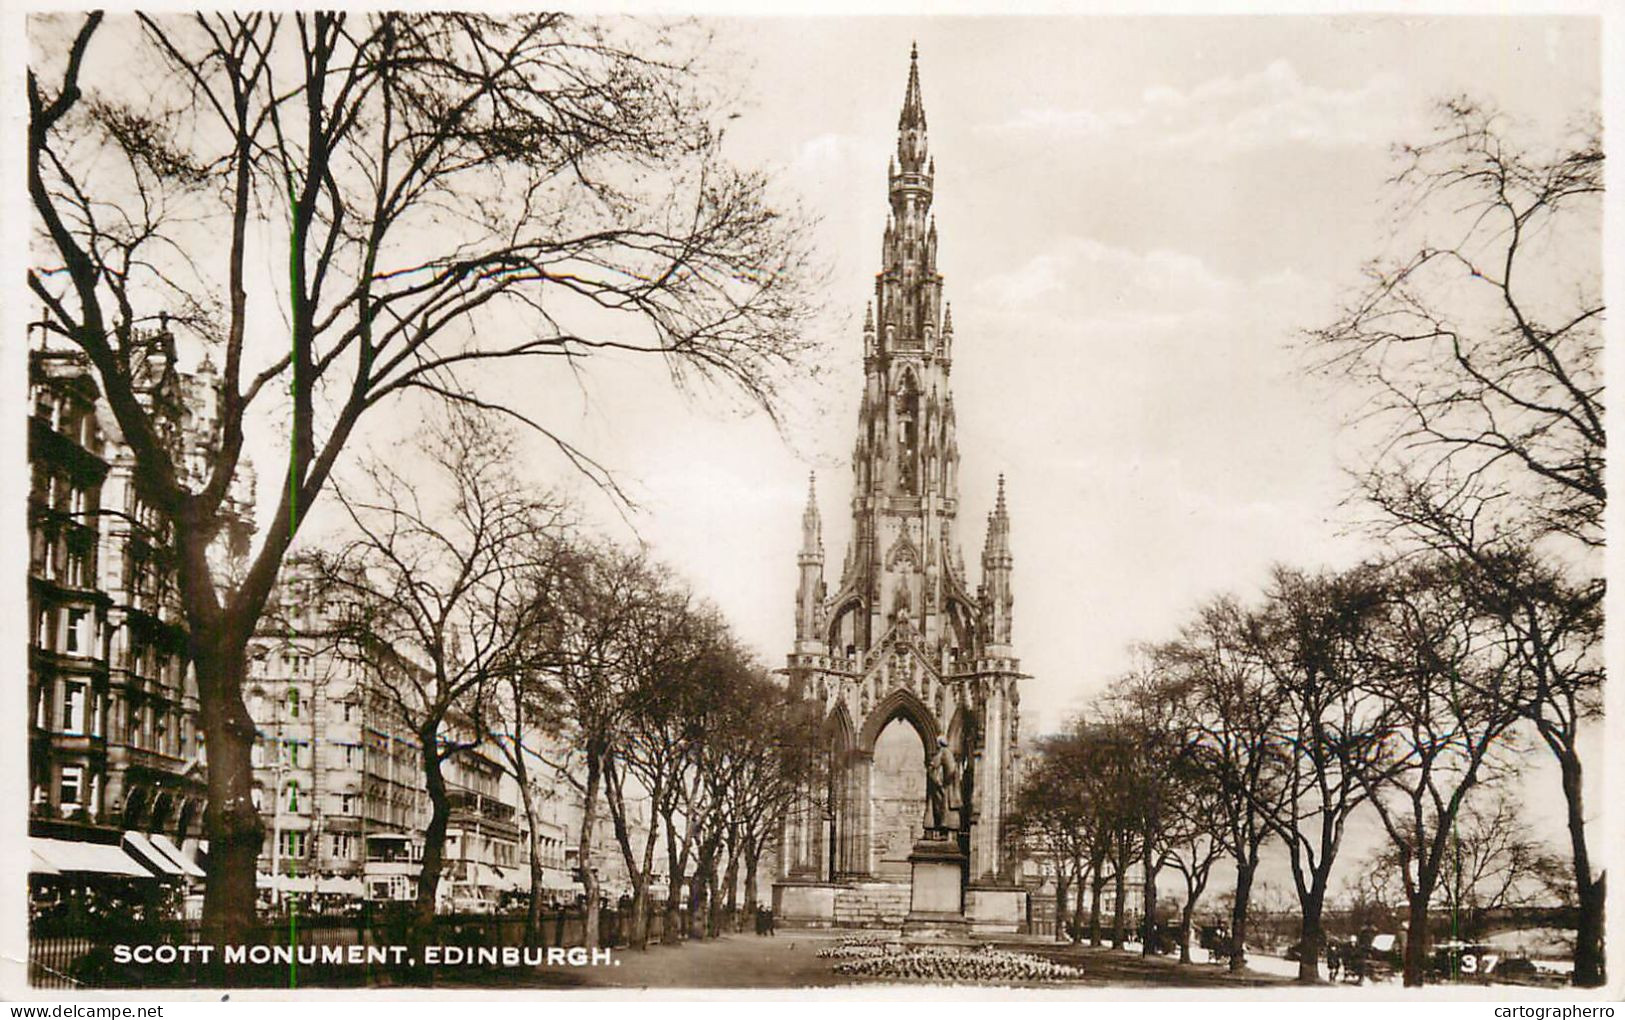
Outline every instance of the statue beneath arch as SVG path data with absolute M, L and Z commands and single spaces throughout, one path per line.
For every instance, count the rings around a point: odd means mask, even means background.
M 865 382 L 853 455 L 852 535 L 835 586 L 826 585 L 820 514 L 815 490 L 809 488 L 800 550 L 794 645 L 786 670 L 793 687 L 823 701 L 827 769 L 791 814 L 781 846 L 775 902 L 785 923 L 896 925 L 909 911 L 909 889 L 887 889 L 896 876 L 881 873 L 880 851 L 915 835 L 871 831 L 875 825 L 919 827 L 911 862 L 928 859 L 934 915 L 960 915 L 973 928 L 1013 931 L 1025 915 L 1025 895 L 1005 827 L 1016 779 L 1020 667 L 1012 646 L 1010 519 L 1001 475 L 988 519 L 978 581 L 972 583 L 957 536 L 960 496 L 956 416 L 950 381 L 955 330 L 936 267 L 937 232 L 930 213 L 934 182 L 916 56 L 912 59 L 888 186 L 891 208 L 874 302 L 866 312 L 862 343 Z M 922 740 L 926 805 L 906 815 L 877 809 L 874 743 L 888 723 L 901 718 Z
M 958 819 L 962 807 L 961 792 L 962 769 L 945 737 L 938 737 L 936 751 L 927 764 L 927 795 L 928 821 L 925 827 L 927 835 L 932 838 L 947 839 L 950 833 L 959 830 Z

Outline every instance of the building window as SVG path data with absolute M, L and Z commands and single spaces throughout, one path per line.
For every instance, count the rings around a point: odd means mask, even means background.
M 348 744 L 344 746 L 344 764 L 346 768 L 354 768 L 358 766 L 361 760 L 361 748 L 356 745 L 350 745 Z
M 68 734 L 83 734 L 85 729 L 86 688 L 82 683 L 64 683 L 62 731 Z
M 103 700 L 100 695 L 92 692 L 90 704 L 90 721 L 91 735 L 100 738 L 103 734 L 102 712 L 103 708 Z
M 294 687 L 290 687 L 287 694 L 288 712 L 290 718 L 299 718 L 299 693 L 298 689 Z
M 345 860 L 353 860 L 353 843 L 351 834 L 345 833 L 333 833 L 331 837 L 331 856 L 336 859 Z
M 298 813 L 300 809 L 299 793 L 300 793 L 298 780 L 290 780 L 286 789 L 286 810 L 291 813 Z
M 350 723 L 355 721 L 357 707 L 352 701 L 345 701 L 341 703 L 342 721 L 346 723 Z
M 306 850 L 306 833 L 301 830 L 290 830 L 281 832 L 281 856 L 288 858 L 301 858 L 305 856 Z
M 61 771 L 61 777 L 59 803 L 64 806 L 75 806 L 80 805 L 83 779 L 83 769 L 79 766 L 64 766 Z
M 78 608 L 68 609 L 68 621 L 65 651 L 72 654 L 90 654 L 90 643 L 88 629 L 89 615 L 87 610 Z
M 354 814 L 357 795 L 346 793 L 341 795 L 340 800 L 340 805 L 341 813 L 345 815 L 350 815 Z
M 88 555 L 82 551 L 70 551 L 67 561 L 67 583 L 74 587 L 85 587 L 88 583 Z

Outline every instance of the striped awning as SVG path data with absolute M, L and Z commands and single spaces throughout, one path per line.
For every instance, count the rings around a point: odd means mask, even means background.
M 140 832 L 130 831 L 123 835 L 123 846 L 134 857 L 149 867 L 156 875 L 181 876 L 187 874 L 179 865 L 154 846 L 146 835 Z
M 189 856 L 166 835 L 159 833 L 148 837 L 153 845 L 178 865 L 186 875 L 196 878 L 206 878 L 206 872 Z
M 52 871 L 35 873 L 80 874 L 99 874 L 148 879 L 155 877 L 153 871 L 145 867 L 119 846 L 30 836 L 29 841 L 32 860 L 41 861 Z

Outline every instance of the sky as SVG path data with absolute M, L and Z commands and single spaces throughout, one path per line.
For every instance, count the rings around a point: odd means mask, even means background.
M 571 433 L 616 469 L 639 502 L 630 526 L 722 608 L 769 664 L 779 664 L 791 641 L 799 527 L 809 471 L 816 471 L 829 562 L 839 564 L 849 530 L 850 464 L 861 378 L 861 315 L 873 289 L 886 207 L 886 159 L 893 149 L 911 42 L 916 43 L 936 179 L 939 261 L 956 325 L 955 393 L 963 474 L 959 538 L 974 576 L 998 473 L 1005 473 L 1013 529 L 1016 649 L 1028 674 L 1021 700 L 1029 729 L 1052 730 L 1127 666 L 1133 644 L 1172 637 L 1197 602 L 1219 592 L 1256 593 L 1276 561 L 1308 567 L 1351 563 L 1366 550 L 1341 502 L 1359 449 L 1343 426 L 1353 399 L 1305 376 L 1300 331 L 1330 321 L 1367 261 L 1387 250 L 1394 143 L 1425 138 L 1437 100 L 1465 92 L 1498 105 L 1535 138 L 1551 137 L 1600 98 L 1596 24 L 1582 18 L 1269 17 L 736 19 L 715 21 L 717 56 L 747 104 L 726 129 L 733 157 L 774 171 L 777 185 L 819 218 L 817 242 L 830 267 L 818 325 L 827 348 L 826 376 L 778 431 L 762 418 L 676 396 L 653 370 L 629 366 L 589 385 Z M 625 531 L 602 504 L 591 512 Z

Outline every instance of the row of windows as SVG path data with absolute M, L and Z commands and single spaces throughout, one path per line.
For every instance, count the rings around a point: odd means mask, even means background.
M 284 706 L 286 719 L 295 719 L 310 715 L 312 711 L 310 699 L 306 698 L 298 687 L 289 687 L 281 700 Z M 360 706 L 352 700 L 340 699 L 329 703 L 329 715 L 335 721 L 346 723 L 356 722 L 360 717 Z M 267 710 L 270 700 L 263 689 L 255 688 L 250 691 L 248 705 L 251 717 L 260 722 L 270 721 Z
M 82 680 L 64 679 L 58 682 L 54 692 L 36 691 L 34 721 L 37 728 L 74 736 L 100 737 L 108 735 L 129 746 L 177 757 L 187 757 L 195 736 L 197 753 L 202 755 L 202 731 L 194 731 L 192 720 L 185 712 L 173 707 L 124 702 L 116 697 L 107 697 Z
M 267 741 L 261 738 L 251 748 L 251 764 L 258 768 L 268 767 L 267 755 L 268 747 L 274 747 L 276 763 L 296 768 L 312 767 L 311 743 L 301 740 Z M 362 747 L 354 744 L 336 744 L 342 754 L 342 767 L 356 769 L 363 765 L 364 757 Z M 328 767 L 337 767 L 337 761 L 324 761 Z
M 42 529 L 35 529 L 33 536 L 30 570 L 34 576 L 45 578 L 69 587 L 88 588 L 94 584 L 94 538 L 82 532 L 70 537 Z
M 311 807 L 311 796 L 304 791 L 298 779 L 291 779 L 283 786 L 279 804 L 282 810 L 292 814 L 302 814 Z M 334 813 L 346 816 L 356 815 L 360 806 L 360 795 L 352 793 L 341 793 L 334 795 L 330 795 L 329 802 Z M 256 810 L 264 810 L 264 791 L 259 787 L 255 787 L 251 793 Z

